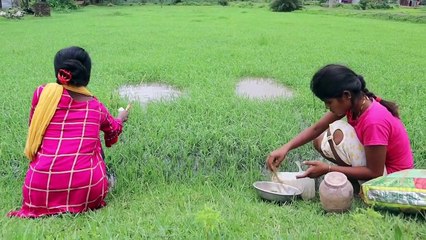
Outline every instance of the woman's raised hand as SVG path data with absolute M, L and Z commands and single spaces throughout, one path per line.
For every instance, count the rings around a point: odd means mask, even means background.
M 122 122 L 126 122 L 128 119 L 129 112 L 126 110 L 122 110 L 124 111 L 120 111 L 118 115 L 118 117 Z
M 130 103 L 126 108 L 127 109 L 121 108 L 119 110 L 118 118 L 123 122 L 126 122 L 128 120 L 129 110 L 131 107 Z
M 284 159 L 286 156 L 288 152 L 288 150 L 286 146 L 284 146 L 282 147 L 277 149 L 270 153 L 268 157 L 267 156 L 266 164 L 269 169 L 270 170 L 274 172 L 278 169 L 281 163 Z

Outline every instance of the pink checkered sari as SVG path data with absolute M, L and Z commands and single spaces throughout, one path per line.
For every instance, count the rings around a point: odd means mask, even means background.
M 101 155 L 100 130 L 104 132 L 105 143 L 108 148 L 117 141 L 122 129 L 122 122 L 118 119 L 113 118 L 103 104 L 95 98 L 86 102 L 79 102 L 72 99 L 65 88 L 56 111 L 46 131 L 40 147 L 35 158 L 30 164 L 23 186 L 23 202 L 20 210 L 9 212 L 7 216 L 26 217 L 37 217 L 68 212 L 73 213 L 78 213 L 102 207 L 106 205 L 104 201 L 108 191 L 108 182 L 106 178 L 106 167 Z M 39 86 L 34 94 L 30 116 L 31 119 L 44 86 Z

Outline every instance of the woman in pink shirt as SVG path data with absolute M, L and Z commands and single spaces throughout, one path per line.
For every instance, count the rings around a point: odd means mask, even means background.
M 104 200 L 108 192 L 108 181 L 106 177 L 106 169 L 102 153 L 102 146 L 100 138 L 100 131 L 104 132 L 105 145 L 109 147 L 117 142 L 122 129 L 123 122 L 127 121 L 128 111 L 121 112 L 117 118 L 113 117 L 102 103 L 85 88 L 89 84 L 91 69 L 91 60 L 88 54 L 84 49 L 77 47 L 70 47 L 60 50 L 56 55 L 54 61 L 56 83 L 50 83 L 39 87 L 35 90 L 31 106 L 29 131 L 25 153 L 30 162 L 22 189 L 23 195 L 22 206 L 19 210 L 10 212 L 7 216 L 24 217 L 36 217 L 64 213 L 80 213 L 92 209 L 96 209 L 105 206 Z
M 368 180 L 397 171 L 413 168 L 413 156 L 408 135 L 404 126 L 399 117 L 397 107 L 395 103 L 381 99 L 367 89 L 364 79 L 346 66 L 331 64 L 320 69 L 313 77 L 311 83 L 311 90 L 322 101 L 329 110 L 320 120 L 299 134 L 281 147 L 270 153 L 267 159 L 267 165 L 273 172 L 277 169 L 289 151 L 307 143 L 313 141 L 315 149 L 319 151 L 322 156 L 335 164 L 330 165 L 321 161 L 308 161 L 304 163 L 310 166 L 301 177 L 308 177 L 315 178 L 332 171 L 344 173 L 350 180 Z M 340 120 L 346 116 L 347 121 Z

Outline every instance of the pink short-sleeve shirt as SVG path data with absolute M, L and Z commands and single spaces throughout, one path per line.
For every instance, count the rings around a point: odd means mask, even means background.
M 395 117 L 382 105 L 376 101 L 373 101 L 369 108 L 363 113 L 359 119 L 355 120 L 351 120 L 350 114 L 347 115 L 348 123 L 353 126 L 360 141 L 365 147 L 370 146 L 386 146 L 387 150 L 385 163 L 387 172 L 388 174 L 394 172 L 406 169 L 410 169 L 414 167 L 413 156 L 409 138 L 406 130 L 402 122 L 399 118 Z

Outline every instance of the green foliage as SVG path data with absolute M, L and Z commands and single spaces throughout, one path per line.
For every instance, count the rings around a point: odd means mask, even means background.
M 275 12 L 290 12 L 301 9 L 302 7 L 300 0 L 273 0 L 270 5 L 271 10 Z
M 351 4 L 352 8 L 356 10 L 362 10 L 362 5 L 361 7 L 360 3 L 356 4 Z
M 151 4 L 160 5 L 187 5 L 202 6 L 215 5 L 219 3 L 221 1 L 226 1 L 224 0 L 109 0 L 109 2 L 114 4 L 115 5 L 119 6 L 120 5 L 134 5 L 132 6 L 139 5 Z M 106 3 L 107 1 L 105 0 L 101 0 Z
M 303 5 L 306 6 L 319 6 L 321 3 L 327 1 L 325 0 L 305 0 L 307 1 L 303 1 Z
M 60 11 L 74 10 L 78 8 L 74 0 L 47 0 L 47 1 L 51 7 L 55 10 Z
M 365 10 L 368 8 L 368 5 L 371 0 L 360 0 L 359 3 L 360 9 Z
M 228 0 L 218 0 L 218 4 L 222 6 L 228 6 Z
M 203 209 L 198 212 L 196 216 L 196 221 L 203 226 L 203 229 L 205 233 L 207 238 L 209 238 L 213 234 L 218 231 L 219 225 L 222 221 L 221 214 L 219 211 L 213 209 L 211 206 L 205 205 Z
M 309 14 L 314 14 L 329 15 L 345 17 L 354 17 L 359 19 L 363 18 L 378 19 L 396 21 L 400 21 L 418 23 L 426 23 L 426 13 L 423 9 L 407 8 L 399 8 L 395 6 L 391 9 L 369 9 L 362 11 L 358 11 L 361 9 L 359 4 L 353 4 L 349 5 L 346 5 L 342 8 L 328 8 L 312 6 L 305 6 L 303 12 Z
M 371 9 L 387 9 L 391 8 L 391 5 L 390 5 L 388 0 L 360 0 L 359 5 L 362 10 Z

